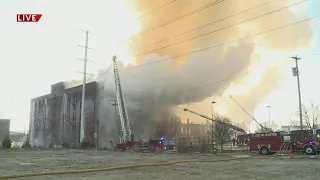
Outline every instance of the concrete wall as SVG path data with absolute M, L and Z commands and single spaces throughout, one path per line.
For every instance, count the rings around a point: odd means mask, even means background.
M 31 100 L 30 127 L 30 142 L 32 146 L 47 147 L 59 147 L 64 145 L 73 148 L 80 148 L 80 117 L 82 93 L 82 85 L 67 89 L 63 89 L 63 84 L 59 83 L 52 86 L 51 94 L 33 99 Z M 95 103 L 96 85 L 95 81 L 86 84 L 85 111 L 85 141 L 91 144 L 95 144 L 94 134 L 96 131 Z
M 2 141 L 4 138 L 9 137 L 10 125 L 10 120 L 8 119 L 0 119 L 0 147 L 2 147 Z

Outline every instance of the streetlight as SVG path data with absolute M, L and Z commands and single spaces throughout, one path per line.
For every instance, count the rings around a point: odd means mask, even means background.
M 269 121 L 269 128 L 271 128 L 271 121 L 270 114 L 271 114 L 270 110 L 271 106 L 269 105 L 265 107 L 269 108 L 268 109 Z
M 213 123 L 214 115 L 213 108 L 213 104 L 217 104 L 215 103 L 217 102 L 213 101 L 212 100 L 211 105 L 212 118 L 211 125 L 211 131 L 212 145 L 213 148 L 214 144 L 214 133 L 213 135 L 214 129 L 214 121 Z M 214 150 L 213 153 L 214 155 Z
M 212 103 L 211 101 L 211 108 L 212 116 L 212 120 L 214 117 L 213 108 L 213 104 L 217 104 L 216 103 L 214 100 Z

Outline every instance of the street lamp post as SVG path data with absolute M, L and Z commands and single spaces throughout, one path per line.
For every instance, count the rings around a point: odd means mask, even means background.
M 268 112 L 269 120 L 268 119 L 269 123 L 269 128 L 271 128 L 271 116 L 270 118 L 271 113 L 270 110 L 271 106 L 269 105 L 266 107 L 268 108 Z
M 212 145 L 213 148 L 214 144 L 214 133 L 213 135 L 214 131 L 214 121 L 213 123 L 214 115 L 213 108 L 213 104 L 217 103 L 213 101 L 212 103 L 211 101 L 211 110 L 212 116 L 211 127 L 211 131 Z M 214 150 L 213 153 L 214 155 Z

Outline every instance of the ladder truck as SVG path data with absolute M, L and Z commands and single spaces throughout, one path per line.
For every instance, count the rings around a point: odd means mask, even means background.
M 245 134 L 247 134 L 245 130 L 239 127 L 226 122 L 220 120 L 214 119 L 205 115 L 201 114 L 186 108 L 183 109 L 183 110 L 199 116 L 209 120 L 212 121 L 216 122 L 223 125 L 227 126 L 234 130 L 241 132 Z
M 124 97 L 122 90 L 120 79 L 119 72 L 117 65 L 117 59 L 114 55 L 112 60 L 113 64 L 114 76 L 115 81 L 116 93 L 120 118 L 121 129 L 120 142 L 121 143 L 117 144 L 117 149 L 125 150 L 126 149 L 131 149 L 138 143 L 133 142 L 134 137 L 131 131 L 129 120 L 129 118 L 125 102 Z
M 270 128 L 265 127 L 260 123 L 242 106 L 230 95 L 230 97 L 246 114 L 250 116 L 252 120 L 254 120 L 260 127 L 262 131 L 261 133 L 256 133 L 245 135 L 240 135 L 241 138 L 244 138 L 249 140 L 249 151 L 252 152 L 259 152 L 259 153 L 264 155 L 273 154 L 277 152 L 281 153 L 282 152 L 288 149 L 291 141 L 290 140 L 290 136 L 282 134 L 279 132 L 275 132 Z
M 183 110 L 199 116 L 211 121 L 213 122 L 211 123 L 216 122 L 220 124 L 224 125 L 231 128 L 232 129 L 245 134 L 246 135 L 247 135 L 246 131 L 243 129 L 239 127 L 223 121 L 216 119 L 214 119 L 210 117 L 199 113 L 186 108 L 183 108 Z M 213 133 L 211 134 L 212 138 L 212 142 L 214 138 L 213 136 Z M 213 143 L 212 146 L 214 145 L 214 142 L 211 143 Z
M 244 111 L 250 118 L 251 116 L 251 119 L 257 123 L 263 131 L 268 132 L 272 132 L 272 129 L 270 128 L 265 127 L 254 118 L 244 107 L 239 104 L 241 103 L 238 103 L 230 94 L 230 98 Z
M 273 129 L 265 127 L 254 118 L 254 116 L 249 113 L 243 106 L 230 95 L 230 99 L 232 99 L 236 105 L 240 107 L 254 122 L 258 124 L 258 125 L 264 133 L 271 133 Z M 237 145 L 250 145 L 246 142 L 248 142 L 248 139 L 252 136 L 249 136 L 245 134 L 243 135 L 237 135 Z

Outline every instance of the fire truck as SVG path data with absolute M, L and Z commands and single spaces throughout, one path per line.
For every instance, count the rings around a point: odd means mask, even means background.
M 149 152 L 177 152 L 177 150 L 175 144 L 174 138 L 167 138 L 161 137 L 158 139 L 150 139 L 148 143 L 148 148 Z
M 312 155 L 317 154 L 318 151 L 320 151 L 320 129 L 310 129 L 306 130 L 299 130 L 291 131 L 292 150 L 295 151 L 301 151 L 308 155 Z
M 120 142 L 116 144 L 116 148 L 118 151 L 129 150 L 134 150 L 138 151 L 140 148 L 140 142 L 138 141 L 134 141 L 134 136 L 131 131 L 128 113 L 127 110 L 124 96 L 121 85 L 119 71 L 117 65 L 116 58 L 117 60 L 116 56 L 113 56 L 112 60 L 113 66 L 114 76 L 116 91 L 117 103 L 119 112 L 121 128 Z
M 308 130 L 302 130 L 292 131 L 287 134 L 283 134 L 279 132 L 249 134 L 250 152 L 258 152 L 261 154 L 266 155 L 273 154 L 285 150 L 290 150 L 293 152 L 303 152 L 308 155 L 313 155 L 317 153 L 320 149 L 320 129 L 316 129 L 312 130 L 310 129 Z
M 241 146 L 248 145 L 248 141 L 249 137 L 247 134 L 241 134 L 237 135 L 237 137 L 236 142 L 238 146 Z
M 284 136 L 281 136 L 280 132 L 272 132 L 270 133 L 259 133 L 249 134 L 249 151 L 252 152 L 258 152 L 261 154 L 265 155 L 274 154 L 274 153 L 279 151 L 284 141 Z

